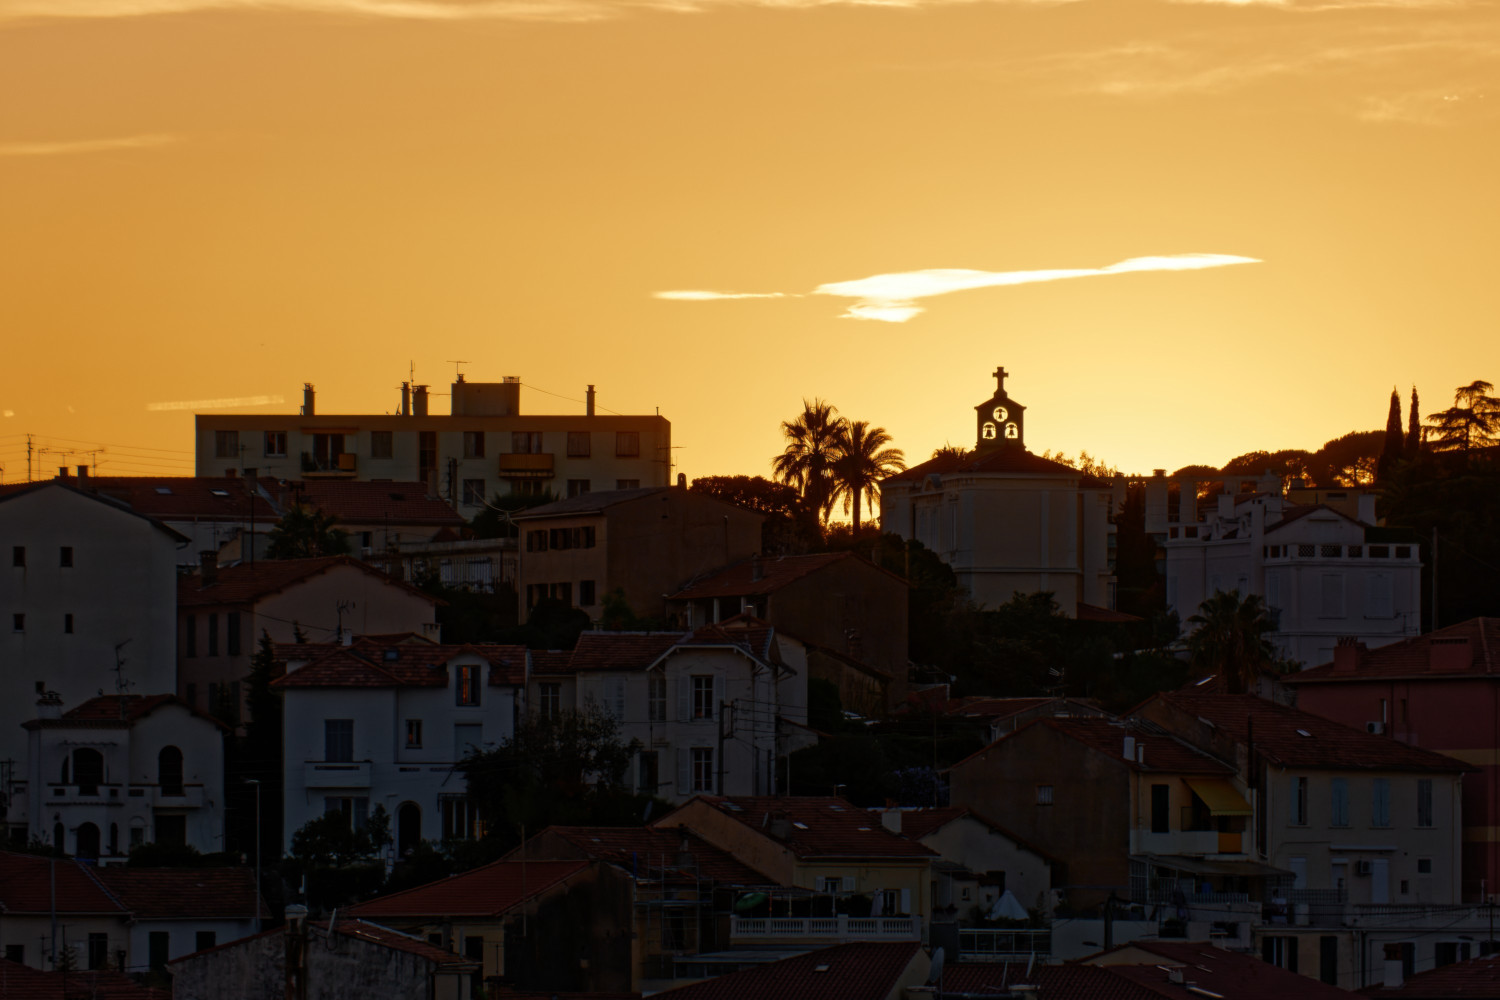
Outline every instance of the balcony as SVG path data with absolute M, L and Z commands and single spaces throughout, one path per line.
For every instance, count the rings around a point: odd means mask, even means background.
M 153 808 L 178 809 L 195 809 L 202 808 L 204 804 L 204 786 L 200 784 L 188 784 L 180 787 L 175 794 L 165 790 L 160 786 L 151 786 L 149 790 L 150 803 Z
M 312 453 L 303 452 L 301 462 L 303 476 L 310 479 L 353 479 L 357 473 L 357 457 L 356 453 L 342 452 L 328 456 L 316 456 Z
M 47 784 L 47 805 L 60 805 L 66 803 L 78 805 L 120 805 L 120 790 L 122 786 L 117 783 L 99 783 L 87 785 Z
M 1034 957 L 1044 960 L 1051 955 L 1051 930 L 1045 929 L 959 928 L 959 957 L 964 961 L 1000 962 L 1005 961 L 1027 961 Z
M 741 944 L 757 941 L 783 943 L 821 941 L 907 941 L 920 939 L 921 922 L 918 916 L 856 917 L 841 916 L 801 918 L 794 917 L 748 918 L 730 916 L 730 933 L 732 941 Z
M 554 476 L 554 455 L 550 453 L 510 453 L 498 455 L 498 473 L 500 477 L 511 479 L 535 479 L 550 478 Z
M 304 785 L 308 788 L 368 788 L 371 783 L 371 766 L 369 762 L 347 762 L 337 763 L 308 761 L 304 765 Z
M 1211 830 L 1207 831 L 1173 831 L 1169 833 L 1138 832 L 1139 853 L 1169 856 L 1173 855 L 1202 856 L 1245 853 L 1245 833 L 1226 833 Z

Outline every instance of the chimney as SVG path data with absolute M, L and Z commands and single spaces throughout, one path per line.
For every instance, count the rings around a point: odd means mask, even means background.
M 687 482 L 685 473 L 678 473 L 677 477 L 676 484 L 679 489 L 687 489 Z
M 586 390 L 586 415 L 591 417 L 595 415 L 595 385 L 589 384 Z
M 1357 519 L 1361 522 L 1368 525 L 1376 525 L 1377 521 L 1376 512 L 1376 496 L 1372 493 L 1360 493 L 1357 498 Z
M 58 478 L 63 479 L 70 478 L 70 469 L 66 466 L 62 466 L 58 468 Z
M 902 831 L 902 814 L 900 808 L 892 808 L 884 811 L 881 816 L 882 826 L 891 832 L 899 835 Z
M 309 382 L 305 382 L 303 388 L 304 400 L 302 408 L 302 415 L 307 416 L 315 415 L 315 390 L 313 384 Z
M 1433 672 L 1462 672 L 1467 670 L 1473 665 L 1473 649 L 1467 637 L 1430 637 L 1428 641 L 1429 669 Z
M 401 384 L 401 403 L 399 413 L 402 416 L 411 416 L 411 389 L 410 382 L 403 381 Z
M 37 718 L 42 719 L 55 720 L 61 718 L 61 707 L 62 701 L 60 695 L 54 691 L 47 691 L 45 681 L 37 681 L 35 685 L 37 694 L 40 696 L 36 702 Z
M 413 415 L 420 417 L 424 417 L 428 415 L 428 385 L 415 385 L 413 392 L 413 399 L 412 401 Z
M 791 828 L 790 819 L 785 813 L 778 812 L 771 815 L 769 823 L 769 833 L 773 838 L 784 840 L 789 837 Z
M 1126 735 L 1123 739 L 1123 757 L 1127 760 L 1135 760 L 1136 742 L 1135 737 Z
M 89 465 L 79 465 L 75 467 L 78 478 L 87 478 L 89 474 Z
M 201 577 L 200 586 L 205 587 L 215 583 L 217 572 L 217 550 L 201 550 L 199 554 L 200 558 L 200 573 Z
M 1385 953 L 1383 986 L 1388 989 L 1396 989 L 1402 987 L 1404 980 L 1404 966 L 1401 956 L 1401 949 L 1399 944 L 1385 944 L 1384 949 Z
M 1350 635 L 1338 638 L 1334 651 L 1333 667 L 1334 673 L 1349 674 L 1356 672 L 1360 661 L 1363 645 Z

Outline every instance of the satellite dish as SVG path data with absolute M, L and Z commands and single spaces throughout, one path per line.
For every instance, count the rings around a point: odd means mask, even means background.
M 932 957 L 931 965 L 929 975 L 926 982 L 930 985 L 939 983 L 944 968 L 945 956 L 944 948 L 940 946 L 934 950 Z

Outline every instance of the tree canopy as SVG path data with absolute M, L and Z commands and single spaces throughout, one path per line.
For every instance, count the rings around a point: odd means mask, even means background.
M 295 559 L 347 554 L 351 551 L 348 533 L 336 527 L 336 517 L 325 514 L 319 509 L 303 504 L 291 506 L 269 533 L 266 557 L 270 559 Z

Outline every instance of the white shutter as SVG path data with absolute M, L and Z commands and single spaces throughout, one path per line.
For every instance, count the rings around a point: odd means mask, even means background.
M 626 682 L 624 676 L 612 678 L 612 707 L 615 719 L 619 722 L 623 723 L 625 719 Z
M 724 699 L 724 679 L 722 674 L 715 674 L 713 678 L 713 696 L 714 700 L 712 716 L 716 721 L 720 718 L 720 708 Z
M 601 680 L 595 676 L 581 681 L 579 686 L 582 697 L 583 706 L 586 711 L 591 704 L 603 708 L 603 700 L 601 696 Z
M 900 905 L 900 913 L 908 915 L 912 913 L 911 904 L 911 890 L 903 887 L 900 891 L 901 900 Z
M 844 876 L 842 879 L 842 887 L 844 892 L 851 892 L 855 891 L 855 878 L 852 876 Z
M 685 675 L 678 677 L 678 722 L 687 722 L 691 720 L 691 680 Z
M 687 795 L 691 793 L 691 759 L 687 748 L 676 748 L 677 777 L 677 792 L 681 795 Z

